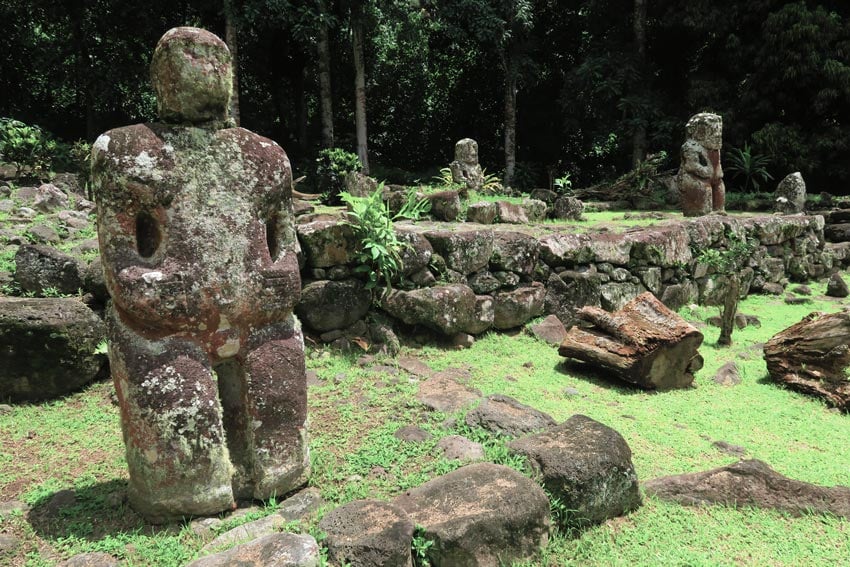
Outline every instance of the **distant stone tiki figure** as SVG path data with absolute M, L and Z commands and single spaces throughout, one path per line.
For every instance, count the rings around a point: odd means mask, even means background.
M 470 190 L 477 191 L 482 187 L 484 179 L 483 171 L 479 163 L 478 150 L 478 145 L 476 141 L 468 137 L 457 142 L 455 146 L 455 160 L 450 164 L 450 168 L 453 182 L 462 185 L 461 196 L 466 197 Z
M 682 209 L 685 216 L 701 216 L 712 212 L 723 213 L 725 208 L 725 188 L 720 157 L 720 152 L 722 145 L 722 117 L 716 114 L 700 113 L 691 117 L 686 126 L 687 138 L 681 149 L 681 163 L 677 178 L 678 187 Z
M 301 291 L 291 199 L 291 168 L 286 153 L 274 142 L 241 128 L 228 128 L 227 111 L 231 88 L 231 56 L 224 42 L 207 31 L 187 27 L 169 30 L 156 45 L 151 71 L 161 123 L 130 125 L 99 136 L 93 147 L 93 179 L 97 198 L 99 239 L 107 285 L 112 298 L 107 317 L 111 369 L 119 400 L 130 478 L 130 504 L 152 523 L 232 509 L 236 498 L 265 498 L 284 494 L 305 482 L 308 472 L 306 386 L 302 332 L 292 312 Z

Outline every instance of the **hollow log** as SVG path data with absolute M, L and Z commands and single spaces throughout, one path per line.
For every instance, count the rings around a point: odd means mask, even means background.
M 850 363 L 850 308 L 833 314 L 811 313 L 801 321 L 776 334 L 764 346 L 764 357 L 770 377 L 790 389 L 821 398 L 830 405 L 850 414 L 850 379 L 847 374 Z
M 559 355 L 581 361 L 600 370 L 614 374 L 617 378 L 650 389 L 665 390 L 689 387 L 694 379 L 694 373 L 702 367 L 703 360 L 698 351 L 704 337 L 700 331 L 662 304 L 652 293 L 646 292 L 629 302 L 619 311 L 611 313 L 595 307 L 583 307 L 576 313 L 579 319 L 590 324 L 589 327 L 573 326 L 559 348 Z

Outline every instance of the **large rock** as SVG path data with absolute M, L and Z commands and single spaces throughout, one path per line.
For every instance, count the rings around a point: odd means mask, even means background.
M 484 398 L 478 406 L 467 414 L 466 423 L 471 427 L 479 427 L 496 434 L 515 437 L 536 432 L 557 425 L 552 417 L 529 406 L 523 404 L 511 397 L 498 394 L 494 394 Z
M 595 272 L 564 271 L 558 274 L 551 274 L 547 283 L 544 301 L 545 312 L 557 316 L 567 328 L 577 322 L 576 311 L 584 306 L 600 306 L 603 275 Z
M 188 564 L 187 567 L 228 567 L 232 566 L 247 567 L 318 567 L 320 563 L 320 553 L 318 545 L 313 537 L 306 534 L 274 533 L 235 547 L 223 552 L 203 557 Z
M 407 276 L 411 275 L 427 268 L 433 253 L 433 249 L 429 241 L 420 233 L 404 229 L 402 225 L 396 225 L 397 239 L 405 245 L 401 251 L 400 255 L 402 262 L 402 273 Z
M 838 272 L 832 274 L 827 282 L 826 295 L 832 297 L 843 298 L 850 295 L 850 291 L 847 284 Z
M 54 398 L 76 390 L 96 378 L 107 359 L 103 354 L 94 354 L 98 344 L 105 339 L 106 331 L 103 322 L 89 309 L 76 299 L 56 298 L 0 298 L 0 398 L 16 401 L 36 401 Z
M 663 500 L 674 501 L 685 505 L 722 504 L 738 507 L 749 506 L 781 510 L 794 515 L 805 515 L 811 513 L 826 513 L 845 518 L 850 518 L 850 488 L 841 486 L 824 487 L 790 479 L 774 471 L 764 462 L 757 460 L 745 460 L 734 464 L 702 472 L 670 476 L 653 479 L 643 483 L 646 493 Z
M 531 275 L 538 261 L 539 247 L 537 239 L 526 234 L 514 232 L 496 232 L 493 238 L 493 251 L 489 262 L 492 271 L 510 271 L 520 274 Z
M 459 232 L 443 230 L 425 232 L 425 236 L 431 243 L 435 252 L 441 255 L 445 260 L 448 268 L 464 275 L 479 271 L 487 267 L 493 252 L 493 232 L 489 230 L 470 230 Z
M 800 172 L 795 172 L 788 175 L 780 181 L 776 189 L 775 194 L 774 210 L 783 214 L 794 214 L 804 212 L 805 208 L 806 194 L 806 184 Z
M 481 398 L 481 391 L 459 383 L 449 372 L 443 372 L 429 378 L 420 384 L 417 396 L 417 400 L 430 409 L 446 413 L 453 413 L 471 405 Z
M 583 202 L 574 197 L 568 196 L 560 196 L 554 203 L 552 210 L 552 214 L 553 218 L 564 220 L 573 220 L 577 221 L 582 220 L 582 216 L 584 209 Z
M 353 279 L 338 281 L 322 280 L 310 283 L 302 288 L 301 300 L 296 307 L 295 312 L 307 327 L 318 332 L 325 332 L 333 330 L 346 328 L 366 315 L 371 304 L 371 293 L 361 281 Z
M 443 192 L 431 193 L 425 197 L 431 203 L 430 214 L 435 220 L 449 222 L 454 222 L 458 217 L 461 207 L 460 197 L 457 191 L 441 191 Z
M 469 205 L 467 209 L 467 221 L 469 222 L 487 225 L 493 224 L 495 221 L 498 213 L 498 209 L 495 203 L 487 201 L 480 201 Z
M 421 526 L 423 538 L 435 542 L 426 554 L 432 564 L 456 567 L 508 565 L 515 561 L 525 561 L 534 557 L 548 542 L 549 522 L 549 504 L 547 496 L 535 482 L 508 467 L 485 462 L 466 466 L 430 481 L 397 497 L 393 503 L 406 512 L 417 526 Z
M 319 529 L 327 533 L 325 544 L 328 549 L 329 559 L 336 564 L 354 567 L 371 567 L 375 566 L 398 567 L 410 567 L 412 563 L 411 550 L 414 528 L 414 523 L 400 508 L 392 504 L 375 500 L 358 500 L 337 508 L 323 517 L 319 524 Z
M 475 327 L 474 322 L 477 302 L 475 294 L 468 286 L 461 284 L 454 284 L 414 290 L 408 292 L 397 290 L 391 292 L 384 300 L 383 305 L 384 311 L 410 325 L 420 324 L 449 336 L 462 332 L 472 333 L 471 327 Z
M 37 210 L 46 213 L 50 213 L 55 212 L 61 209 L 66 209 L 69 205 L 69 198 L 67 194 L 53 184 L 47 183 L 38 187 L 33 200 L 32 207 Z
M 546 290 L 540 282 L 534 282 L 530 285 L 518 288 L 514 290 L 495 293 L 493 297 L 495 310 L 493 326 L 498 329 L 510 329 L 524 324 L 532 318 L 539 316 L 543 313 Z
M 51 288 L 63 294 L 70 295 L 77 294 L 84 286 L 84 278 L 85 266 L 81 261 L 58 250 L 49 246 L 24 244 L 19 247 L 15 257 L 16 267 L 15 278 L 22 290 L 39 294 L 43 293 L 45 289 Z
M 338 265 L 345 265 L 354 261 L 359 244 L 350 225 L 339 219 L 324 219 L 300 224 L 296 226 L 299 241 L 306 260 L 306 265 L 310 268 L 325 268 Z
M 514 453 L 526 456 L 541 476 L 544 485 L 552 496 L 558 499 L 570 513 L 568 517 L 563 519 L 567 527 L 580 527 L 601 522 L 634 510 L 641 504 L 637 478 L 631 458 L 631 452 L 626 442 L 618 432 L 584 415 L 574 415 L 562 424 L 540 433 L 515 440 L 509 443 L 509 449 Z
M 343 182 L 346 191 L 356 197 L 368 197 L 378 189 L 378 181 L 357 171 L 352 171 L 345 174 Z

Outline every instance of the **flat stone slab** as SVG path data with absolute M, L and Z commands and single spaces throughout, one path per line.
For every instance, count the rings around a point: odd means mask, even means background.
M 430 409 L 446 413 L 453 413 L 471 405 L 481 397 L 481 391 L 461 384 L 444 373 L 440 373 L 429 378 L 420 384 L 417 400 Z
M 328 534 L 325 542 L 329 557 L 334 563 L 360 567 L 384 566 L 389 567 L 409 567 L 412 563 L 411 550 L 414 528 L 413 522 L 401 509 L 392 504 L 375 500 L 358 500 L 337 508 L 323 517 L 318 527 Z
M 510 468 L 490 463 L 479 463 L 466 466 L 430 481 L 397 497 L 393 502 L 408 514 L 415 524 L 421 527 L 423 537 L 434 542 L 426 554 L 432 565 L 455 566 L 500 566 L 533 558 L 548 542 L 549 522 L 549 501 L 544 491 L 533 481 Z
M 556 425 L 556 421 L 550 416 L 507 396 L 496 394 L 485 397 L 478 407 L 469 412 L 466 417 L 466 422 L 468 426 L 482 428 L 496 434 L 515 437 L 536 432 Z
M 187 567 L 229 567 L 233 566 L 246 567 L 317 567 L 320 563 L 320 554 L 318 544 L 312 536 L 300 534 L 274 533 L 235 547 L 227 551 L 203 557 L 188 564 Z
M 790 479 L 778 473 L 761 460 L 742 460 L 734 464 L 702 472 L 662 477 L 650 480 L 642 484 L 646 493 L 660 499 L 687 505 L 719 504 L 733 506 L 748 506 L 781 510 L 794 515 L 802 515 L 810 513 L 827 513 L 850 519 L 850 487 L 839 486 L 825 487 Z

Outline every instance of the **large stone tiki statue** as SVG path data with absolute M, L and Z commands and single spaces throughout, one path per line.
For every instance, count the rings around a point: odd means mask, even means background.
M 116 128 L 100 136 L 93 147 L 93 180 L 97 197 L 100 246 L 107 284 L 112 300 L 107 315 L 111 369 L 118 396 L 130 475 L 130 504 L 153 523 L 187 516 L 213 514 L 233 507 L 236 499 L 281 496 L 306 481 L 309 460 L 306 436 L 306 387 L 302 333 L 292 311 L 301 291 L 291 208 L 291 168 L 285 152 L 274 142 L 244 129 L 227 127 L 227 111 L 231 88 L 231 56 L 225 44 L 211 33 L 193 27 L 168 30 L 156 46 L 151 71 L 161 122 Z
M 681 163 L 677 178 L 678 187 L 682 209 L 685 216 L 701 216 L 712 212 L 723 213 L 725 206 L 725 189 L 720 158 L 720 152 L 722 145 L 722 118 L 718 114 L 700 113 L 691 117 L 686 126 L 687 138 L 681 149 Z
M 478 191 L 482 187 L 484 179 L 483 171 L 479 163 L 478 148 L 478 143 L 474 140 L 467 137 L 456 142 L 455 149 L 455 160 L 449 164 L 452 175 L 453 182 L 462 185 L 461 193 L 463 197 L 468 196 L 468 190 Z

